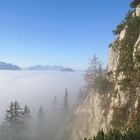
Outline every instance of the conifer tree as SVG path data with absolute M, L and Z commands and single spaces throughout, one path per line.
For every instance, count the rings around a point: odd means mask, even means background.
M 55 111 L 56 113 L 58 106 L 58 101 L 56 96 L 55 95 L 53 102 L 53 111 Z
M 25 125 L 24 121 L 23 112 L 22 108 L 21 108 L 19 103 L 16 100 L 15 102 L 11 102 L 10 106 L 9 107 L 6 112 L 5 120 L 3 124 L 3 128 L 1 128 L 5 130 L 5 131 L 3 135 L 3 139 L 10 140 L 22 140 L 23 138 L 23 133 L 25 129 Z
M 87 83 L 89 88 L 92 88 L 94 84 L 96 78 L 97 78 L 99 70 L 99 65 L 100 67 L 101 63 L 97 57 L 96 56 L 95 54 L 90 62 L 88 69 L 86 72 L 85 79 Z
M 130 4 L 131 9 L 132 8 L 136 8 L 140 3 L 140 0 L 133 0 Z
M 66 87 L 65 91 L 63 103 L 62 113 L 60 117 L 61 117 L 60 120 L 61 123 L 63 127 L 64 127 L 69 116 L 70 112 L 69 102 L 69 98 L 68 95 L 69 97 L 68 93 L 68 89 Z
M 31 119 L 31 113 L 29 107 L 26 105 L 25 104 L 23 115 L 24 113 L 24 115 L 25 120 L 29 121 L 27 120 Z
M 58 122 L 57 122 L 59 115 L 60 115 L 58 111 L 59 111 L 58 108 L 58 104 L 57 97 L 55 95 L 52 105 L 51 115 L 52 123 L 53 128 Z
M 26 127 L 25 132 L 25 139 L 29 140 L 31 136 L 30 132 L 31 134 L 31 113 L 29 107 L 26 105 L 25 104 L 23 114 L 25 126 Z
M 44 112 L 43 107 L 40 107 L 38 112 L 37 125 L 37 139 L 41 140 L 45 140 L 46 138 L 46 117 Z
M 98 74 L 99 72 L 98 76 L 103 76 L 103 71 L 101 63 L 99 66 L 99 71 Z
M 64 102 L 63 109 L 65 114 L 67 114 L 69 110 L 69 104 L 68 93 L 68 89 L 66 87 L 65 91 Z
M 39 108 L 38 114 L 38 118 L 41 122 L 45 117 L 45 114 L 42 106 Z

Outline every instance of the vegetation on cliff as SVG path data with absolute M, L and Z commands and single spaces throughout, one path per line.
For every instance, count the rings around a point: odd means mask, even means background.
M 123 30 L 125 33 L 124 37 L 122 40 L 118 38 L 117 41 L 119 41 L 119 46 L 121 47 L 115 46 L 113 47 L 118 47 L 119 56 L 117 68 L 116 72 L 117 86 L 119 86 L 120 91 L 122 91 L 127 94 L 127 103 L 124 104 L 123 107 L 114 107 L 113 110 L 113 119 L 111 122 L 112 126 L 116 128 L 121 128 L 125 127 L 128 121 L 128 117 L 134 109 L 133 108 L 135 99 L 138 98 L 137 93 L 137 89 L 139 86 L 140 78 L 139 80 L 140 72 L 140 67 L 138 67 L 140 63 L 140 60 L 139 51 L 136 51 L 135 54 L 136 52 L 135 56 L 136 58 L 134 59 L 134 50 L 136 46 L 135 46 L 140 34 L 140 16 L 136 16 L 135 13 L 135 11 L 129 12 L 126 17 L 123 23 L 124 23 L 124 27 L 120 29 L 117 25 L 116 33 L 117 35 L 117 31 L 120 30 L 121 30 L 118 34 Z M 140 1 L 134 0 L 133 0 L 131 4 L 129 5 L 133 8 L 136 8 L 140 3 Z M 137 67 L 135 66 L 137 62 Z M 136 119 L 137 117 L 135 116 L 134 118 Z
M 135 13 L 136 9 L 140 4 L 140 0 L 133 0 L 130 4 L 131 9 L 128 13 L 124 19 L 116 28 L 113 32 L 114 35 L 117 35 L 117 39 L 112 43 L 108 46 L 110 47 L 114 47 L 118 52 L 118 56 L 117 69 L 115 72 L 115 77 L 116 89 L 111 91 L 118 96 L 117 99 L 118 103 L 116 103 L 117 105 L 112 106 L 112 119 L 110 123 L 110 128 L 114 128 L 115 129 L 108 130 L 105 134 L 103 130 L 102 130 L 98 132 L 96 136 L 91 139 L 84 138 L 86 139 L 83 140 L 140 140 L 140 109 L 139 111 L 140 105 L 139 93 L 140 73 L 140 50 L 134 50 L 138 47 L 139 43 L 135 43 L 138 41 L 140 34 L 140 17 Z M 94 89 L 97 89 L 99 93 L 108 93 L 111 89 L 111 82 L 107 79 L 101 77 L 97 77 L 95 81 L 96 88 Z M 125 102 L 121 102 L 121 94 L 123 94 L 122 100 L 125 100 Z M 117 92 L 120 94 L 116 94 Z
M 84 138 L 84 140 L 140 140 L 140 103 L 139 101 L 138 104 L 138 109 L 136 114 L 135 111 L 137 110 L 133 110 L 133 115 L 132 119 L 130 123 L 131 123 L 131 127 L 127 128 L 128 129 L 123 129 L 123 130 L 116 127 L 115 129 L 111 129 L 106 133 L 102 130 L 99 131 L 96 136 L 95 136 L 91 139 Z M 122 113 L 122 116 L 118 116 L 121 118 L 124 117 L 125 119 L 124 115 L 125 115 L 124 113 L 123 115 L 124 111 L 123 109 L 121 113 Z M 119 121 L 119 118 L 116 119 Z M 138 100 L 140 101 L 140 99 Z
M 130 10 L 126 16 L 121 24 L 119 24 L 113 32 L 115 35 L 119 35 L 123 29 L 124 31 L 125 29 L 125 35 L 123 39 L 121 40 L 117 39 L 117 42 L 119 42 L 119 46 L 122 46 L 118 48 L 119 52 L 119 60 L 117 69 L 116 73 L 117 73 L 116 77 L 118 77 L 120 73 L 124 73 L 122 74 L 126 77 L 117 83 L 122 86 L 122 90 L 128 89 L 126 88 L 134 86 L 133 87 L 137 85 L 136 83 L 139 75 L 139 70 L 140 68 L 137 67 L 137 69 L 135 68 L 135 64 L 138 63 L 140 64 L 139 53 L 137 53 L 136 58 L 134 61 L 133 55 L 135 44 L 137 41 L 140 34 L 140 16 L 137 16 L 133 13 L 135 12 L 134 10 Z M 140 3 L 140 1 L 138 0 L 133 0 L 130 5 L 131 8 L 136 8 Z M 114 44 L 109 45 L 112 47 L 113 45 Z
M 102 64 L 100 60 L 94 55 L 90 62 L 88 70 L 86 72 L 85 79 L 87 83 L 87 88 L 92 89 L 93 89 L 98 93 L 102 95 L 104 95 L 108 93 L 112 89 L 112 85 L 113 85 L 111 81 L 109 81 L 109 78 L 108 80 L 106 73 L 107 73 L 106 71 L 106 67 L 105 70 L 102 66 Z
M 133 0 L 130 4 L 131 9 L 132 8 L 136 8 L 140 3 L 140 0 Z
M 140 138 L 140 128 L 138 127 L 134 129 L 132 129 L 134 130 L 130 129 L 125 132 L 122 132 L 116 129 L 112 130 L 111 130 L 106 134 L 102 131 L 104 130 L 99 131 L 97 135 L 98 136 L 93 137 L 93 139 L 89 139 L 85 138 L 84 140 L 139 140 Z

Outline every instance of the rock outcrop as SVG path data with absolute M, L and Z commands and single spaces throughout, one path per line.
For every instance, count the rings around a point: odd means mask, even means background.
M 99 130 L 103 129 L 106 133 L 109 129 L 113 128 L 124 129 L 129 127 L 135 125 L 137 118 L 138 111 L 140 102 L 140 89 L 139 82 L 136 76 L 134 76 L 130 74 L 127 75 L 125 70 L 121 69 L 122 70 L 117 70 L 120 68 L 118 68 L 121 62 L 122 49 L 120 48 L 122 47 L 120 42 L 124 39 L 127 34 L 127 26 L 125 26 L 125 27 L 117 38 L 112 44 L 112 46 L 110 50 L 108 67 L 109 79 L 113 84 L 114 86 L 112 91 L 105 95 L 101 95 L 92 89 L 89 94 L 84 101 L 76 110 L 74 114 L 74 119 L 70 124 L 72 132 L 70 140 L 81 140 L 85 138 L 83 137 L 92 138 Z M 130 52 L 133 60 L 133 65 L 134 65 L 130 72 L 133 70 L 136 71 L 133 73 L 139 73 L 140 65 L 140 30 L 139 32 L 139 36 L 137 37 L 137 41 L 134 43 L 133 50 L 134 51 Z M 133 14 L 133 15 L 140 16 L 140 6 L 138 6 Z

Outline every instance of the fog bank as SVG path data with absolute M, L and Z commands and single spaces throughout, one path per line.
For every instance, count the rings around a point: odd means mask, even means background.
M 71 104 L 73 104 L 78 95 L 79 91 L 79 90 L 84 84 L 83 76 L 83 72 L 66 72 L 46 71 L 0 71 L 0 101 L 1 105 L 0 108 L 1 114 L 0 118 L 1 118 L 5 117 L 3 115 L 10 102 L 13 101 L 18 100 L 22 106 L 23 105 L 27 104 L 29 106 L 33 113 L 37 112 L 37 111 L 40 106 L 44 106 L 46 110 L 49 108 L 52 103 L 55 96 L 57 97 L 59 107 L 61 108 L 66 87 L 68 90 L 69 97 Z

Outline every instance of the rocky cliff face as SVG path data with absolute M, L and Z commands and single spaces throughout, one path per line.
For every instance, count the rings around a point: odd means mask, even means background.
M 124 129 L 135 124 L 137 120 L 137 116 L 139 112 L 140 102 L 139 104 L 140 91 L 139 80 L 138 76 L 140 76 L 139 74 L 140 64 L 140 30 L 134 45 L 132 49 L 131 47 L 131 53 L 129 50 L 129 55 L 132 56 L 131 60 L 133 64 L 133 67 L 128 71 L 129 67 L 125 66 L 126 70 L 122 69 L 118 70 L 121 62 L 129 64 L 129 59 L 124 60 L 122 56 L 124 50 L 123 50 L 120 42 L 126 38 L 127 34 L 127 30 L 128 26 L 125 26 L 125 27 L 117 38 L 112 44 L 110 51 L 109 57 L 108 78 L 113 84 L 114 85 L 113 90 L 109 93 L 105 95 L 101 95 L 97 93 L 92 89 L 89 94 L 87 98 L 84 101 L 76 110 L 74 114 L 74 119 L 72 123 L 71 124 L 72 135 L 71 136 L 71 140 L 80 140 L 84 138 L 84 137 L 91 138 L 100 130 L 102 129 L 106 132 L 111 128 L 115 128 Z M 140 9 L 138 6 L 132 16 L 140 16 Z M 127 47 L 126 45 L 126 49 L 127 51 Z

